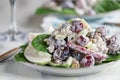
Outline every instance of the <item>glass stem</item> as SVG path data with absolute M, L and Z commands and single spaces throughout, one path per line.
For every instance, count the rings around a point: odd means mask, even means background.
M 15 9 L 16 11 L 15 6 L 16 1 L 14 0 L 9 0 L 10 4 L 11 12 L 11 24 L 9 28 L 10 36 L 10 40 L 14 41 L 15 39 L 15 35 L 17 31 L 16 20 L 15 16 L 16 18 L 15 13 Z

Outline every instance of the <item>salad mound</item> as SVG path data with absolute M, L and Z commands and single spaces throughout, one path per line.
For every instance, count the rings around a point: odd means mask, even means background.
M 56 29 L 49 34 L 30 34 L 29 37 L 29 44 L 22 46 L 22 50 L 21 54 L 17 54 L 14 58 L 18 61 L 24 61 L 31 62 L 37 64 L 51 66 L 55 67 L 70 68 L 74 68 L 89 67 L 94 66 L 97 64 L 105 63 L 117 60 L 120 58 L 119 52 L 120 54 L 120 42 L 117 41 L 120 39 L 120 34 L 117 34 L 108 39 L 106 36 L 106 30 L 104 27 L 100 27 L 96 29 L 91 28 L 87 22 L 84 19 L 76 18 L 65 22 L 65 23 L 60 24 L 57 29 Z M 22 58 L 24 58 L 26 59 L 22 59 Z M 24 53 L 24 57 L 23 56 Z

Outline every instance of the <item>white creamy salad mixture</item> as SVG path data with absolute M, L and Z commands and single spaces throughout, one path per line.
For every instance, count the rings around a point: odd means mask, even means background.
M 96 29 L 91 28 L 89 24 L 83 19 L 77 18 L 64 22 L 66 23 L 64 23 L 60 24 L 57 29 L 56 29 L 49 34 L 47 33 L 39 34 L 31 33 L 29 36 L 29 44 L 25 50 L 24 53 L 25 58 L 30 62 L 42 65 L 47 65 L 55 67 L 73 68 L 90 67 L 102 62 L 108 58 L 107 53 L 113 53 L 113 54 L 120 51 L 120 47 L 117 49 L 114 47 L 116 49 L 110 48 L 113 46 L 120 45 L 116 44 L 114 39 L 113 38 L 118 36 L 115 36 L 115 35 L 109 39 L 106 38 L 106 31 L 104 27 L 100 27 Z M 112 44 L 114 41 L 114 45 Z M 118 38 L 120 39 L 119 36 Z

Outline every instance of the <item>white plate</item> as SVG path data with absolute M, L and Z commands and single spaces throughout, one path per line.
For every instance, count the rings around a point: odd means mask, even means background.
M 60 76 L 82 76 L 92 74 L 94 74 L 102 71 L 109 67 L 110 67 L 116 62 L 112 62 L 104 64 L 99 65 L 92 67 L 84 68 L 74 69 L 68 68 L 70 69 L 64 68 L 58 68 L 54 67 L 44 66 L 34 64 L 26 62 L 19 62 L 21 63 L 28 66 L 33 68 L 41 72 L 46 74 L 50 74 Z
M 28 62 L 18 62 L 20 63 L 30 67 L 43 73 L 48 74 L 56 75 L 61 76 L 80 76 L 92 74 L 103 71 L 103 70 L 108 69 L 108 68 L 113 66 L 113 64 L 114 64 L 119 61 L 114 61 L 112 62 L 106 63 L 99 65 L 98 65 L 91 67 L 81 68 L 77 69 L 67 68 L 61 68 L 49 66 L 44 66 L 35 64 Z M 16 53 L 16 49 L 15 50 L 9 51 L 8 50 L 7 55 L 9 54 L 13 54 Z M 21 49 L 19 48 L 17 51 L 19 53 Z M 15 58 L 14 61 L 16 62 Z
M 49 74 L 61 76 L 80 76 L 92 74 L 103 71 L 103 70 L 108 69 L 108 68 L 113 66 L 116 62 L 119 62 L 117 61 L 113 61 L 113 62 L 101 64 L 102 65 L 98 65 L 91 67 L 81 68 L 77 69 L 67 68 L 60 68 L 48 66 L 44 66 L 35 64 L 28 62 L 18 62 L 21 63 L 34 69 L 46 74 Z M 12 51 L 8 51 L 7 54 L 12 54 L 16 53 L 16 51 L 15 53 L 13 49 Z M 16 50 L 18 51 L 19 54 L 20 49 Z
M 25 65 L 33 68 L 34 69 L 39 71 L 43 73 L 55 75 L 62 76 L 78 76 L 87 75 L 95 73 L 100 72 L 106 69 L 107 67 L 107 70 L 109 66 L 110 67 L 115 63 L 119 61 L 114 61 L 112 62 L 103 64 L 91 67 L 81 68 L 77 69 L 67 68 L 60 68 L 48 66 L 37 65 L 29 62 L 19 62 Z M 13 49 L 12 51 L 8 51 L 7 54 L 12 54 L 16 53 L 16 51 L 15 53 Z M 20 49 L 16 50 L 18 51 L 19 54 Z
M 74 69 L 60 68 L 53 67 L 47 66 L 36 65 L 31 63 L 25 62 L 19 62 L 21 63 L 28 66 L 33 68 L 43 73 L 55 75 L 62 76 L 80 76 L 92 74 L 103 71 L 104 70 L 107 68 L 108 70 L 108 67 L 112 67 L 112 65 L 115 65 L 113 64 L 119 61 L 114 61 L 116 62 L 112 62 L 99 65 L 92 67 L 84 68 Z M 109 26 L 105 26 L 108 28 L 109 32 L 110 35 L 114 33 L 114 34 L 120 31 L 120 28 L 119 27 Z M 93 25 L 96 26 L 98 25 Z
M 35 64 L 28 62 L 18 62 L 32 68 L 46 74 L 50 74 L 60 76 L 80 76 L 92 74 L 97 73 L 109 68 L 109 67 L 113 67 L 111 66 L 117 62 L 119 61 L 114 61 L 112 62 L 106 63 L 99 65 L 98 65 L 91 67 L 81 68 L 77 69 L 67 68 L 60 68 L 49 66 L 44 66 Z M 13 51 L 8 51 L 7 54 L 8 54 L 8 52 L 10 53 L 9 54 L 13 53 L 14 55 Z M 19 51 L 22 49 L 19 49 L 18 52 L 19 54 Z M 14 61 L 16 62 L 15 58 Z

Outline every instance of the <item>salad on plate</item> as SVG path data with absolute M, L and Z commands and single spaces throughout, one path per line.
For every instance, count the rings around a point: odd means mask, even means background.
M 47 33 L 30 33 L 28 37 L 29 41 L 28 44 L 26 44 L 22 46 L 21 47 L 22 50 L 16 55 L 15 56 L 15 60 L 21 62 L 27 62 L 39 65 L 55 67 L 64 68 L 77 68 L 92 67 L 98 65 L 102 65 L 102 64 L 118 60 L 120 59 L 120 33 L 116 34 L 111 37 L 109 37 L 108 38 L 106 29 L 104 27 L 100 27 L 96 29 L 92 28 L 84 19 L 76 18 L 72 19 L 71 19 L 59 25 L 57 29 L 55 29 L 51 28 Z

